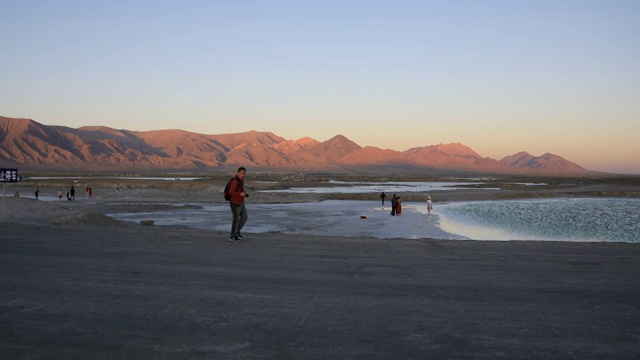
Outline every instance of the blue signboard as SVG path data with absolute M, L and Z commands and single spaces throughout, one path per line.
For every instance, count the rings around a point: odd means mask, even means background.
M 3 168 L 1 169 L 0 170 L 0 183 L 13 182 L 18 182 L 19 178 L 18 171 L 18 169 L 9 169 Z

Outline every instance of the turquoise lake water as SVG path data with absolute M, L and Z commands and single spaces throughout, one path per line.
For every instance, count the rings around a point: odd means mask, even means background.
M 477 240 L 491 239 L 496 240 L 548 240 L 571 241 L 604 241 L 640 243 L 640 199 L 597 198 L 522 200 L 466 202 L 453 203 L 436 206 L 437 213 L 441 215 L 441 226 L 443 230 Z

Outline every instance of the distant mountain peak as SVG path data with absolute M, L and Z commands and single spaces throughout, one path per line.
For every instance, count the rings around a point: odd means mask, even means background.
M 532 155 L 525 151 L 521 151 L 517 153 L 511 156 L 532 156 Z
M 361 149 L 359 145 L 342 135 L 337 135 L 328 140 L 318 144 L 310 149 L 309 150 L 312 154 L 319 158 L 329 161 L 335 161 L 353 151 Z
M 460 143 L 452 143 L 448 144 L 441 144 L 434 146 L 437 150 L 442 152 L 454 155 L 463 156 L 468 156 L 481 157 L 477 153 L 470 148 Z
M 34 127 L 32 126 L 38 127 L 42 125 L 31 119 L 21 118 L 9 118 L 0 116 L 0 131 L 6 132 L 6 133 L 10 132 L 19 131 L 26 131 L 30 127 Z
M 345 144 L 351 146 L 355 145 L 355 146 L 359 148 L 360 146 L 343 135 L 339 134 L 329 139 L 322 143 L 335 145 L 336 144 Z
M 315 145 L 319 143 L 318 141 L 310 137 L 304 137 L 294 141 L 297 143 L 301 145 L 311 145 L 311 144 Z
M 567 160 L 560 156 L 550 153 L 546 153 L 538 157 L 533 156 L 524 151 L 504 158 L 499 161 L 503 165 L 537 172 L 559 174 L 581 174 L 590 173 L 589 171 L 578 165 Z

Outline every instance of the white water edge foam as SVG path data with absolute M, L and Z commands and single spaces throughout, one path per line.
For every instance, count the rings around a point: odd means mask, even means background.
M 532 240 L 530 239 L 526 239 L 519 235 L 496 228 L 482 226 L 465 223 L 460 221 L 456 221 L 445 215 L 440 214 L 440 226 L 443 231 L 456 234 L 472 240 L 486 240 L 499 241 L 522 240 Z

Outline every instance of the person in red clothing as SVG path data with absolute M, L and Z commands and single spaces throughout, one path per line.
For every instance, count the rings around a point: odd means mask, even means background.
M 230 206 L 232 212 L 233 220 L 232 219 L 231 234 L 229 240 L 233 242 L 242 240 L 241 231 L 245 224 L 248 218 L 244 202 L 246 197 L 249 197 L 249 194 L 245 192 L 244 185 L 244 179 L 246 175 L 246 170 L 244 167 L 240 167 L 234 177 L 230 182 L 229 193 L 231 195 Z
M 400 196 L 397 197 L 397 202 L 396 215 L 401 215 L 402 211 L 402 203 L 401 205 L 402 200 Z

